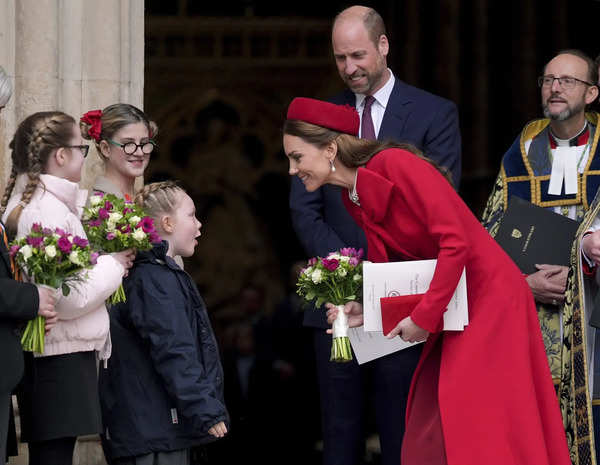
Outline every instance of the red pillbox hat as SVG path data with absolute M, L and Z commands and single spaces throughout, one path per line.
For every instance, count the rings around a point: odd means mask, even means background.
M 340 132 L 358 136 L 360 122 L 358 113 L 354 108 L 348 105 L 337 105 L 332 103 L 310 98 L 296 97 L 290 104 L 288 108 L 287 115 L 287 120 L 299 120 Z

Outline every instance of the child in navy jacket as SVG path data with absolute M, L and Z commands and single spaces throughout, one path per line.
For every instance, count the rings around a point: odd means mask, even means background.
M 110 314 L 113 352 L 106 369 L 101 369 L 100 390 L 104 427 L 103 446 L 110 463 L 127 464 L 149 463 L 156 464 L 189 464 L 190 448 L 223 437 L 227 432 L 228 417 L 223 396 L 223 373 L 217 346 L 204 303 L 191 277 L 176 264 L 172 257 L 179 255 L 184 257 L 193 255 L 201 225 L 196 218 L 193 200 L 172 181 L 146 185 L 135 199 L 154 220 L 157 230 L 165 240 L 149 251 L 138 253 L 134 265 L 124 283 L 127 301 L 112 307 Z

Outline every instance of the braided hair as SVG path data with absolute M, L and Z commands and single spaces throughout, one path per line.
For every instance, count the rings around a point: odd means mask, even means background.
M 75 122 L 74 118 L 62 112 L 54 111 L 50 112 L 38 112 L 25 119 L 19 126 L 9 146 L 11 150 L 12 167 L 9 179 L 0 203 L 0 215 L 4 214 L 15 185 L 17 176 L 26 172 L 29 179 L 18 205 L 12 211 L 6 221 L 7 234 L 12 237 L 16 235 L 19 219 L 23 209 L 30 201 L 40 181 L 39 176 L 43 173 L 50 155 L 58 148 L 69 145 L 74 136 Z
M 147 215 L 154 219 L 155 224 L 159 224 L 160 217 L 165 214 L 170 214 L 174 212 L 177 207 L 180 200 L 180 194 L 185 192 L 183 188 L 175 181 L 168 180 L 168 181 L 157 182 L 146 185 L 135 195 L 135 203 L 145 210 Z

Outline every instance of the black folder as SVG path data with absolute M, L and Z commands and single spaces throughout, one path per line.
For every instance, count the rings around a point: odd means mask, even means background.
M 569 266 L 571 249 L 579 223 L 567 217 L 555 213 L 549 209 L 537 206 L 516 196 L 510 196 L 508 207 L 501 219 L 500 225 L 495 238 L 498 243 L 513 260 L 524 274 L 530 274 L 538 271 L 534 264 L 548 264 Z

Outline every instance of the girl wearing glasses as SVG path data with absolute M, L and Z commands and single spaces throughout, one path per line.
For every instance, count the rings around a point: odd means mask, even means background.
M 97 177 L 93 187 L 94 191 L 112 194 L 132 200 L 135 192 L 134 184 L 136 178 L 142 176 L 148 164 L 151 154 L 156 146 L 153 139 L 159 131 L 157 125 L 147 117 L 145 113 L 130 104 L 118 103 L 109 106 L 102 110 L 92 110 L 83 115 L 80 122 L 82 136 L 88 140 L 93 140 L 100 158 L 104 161 L 105 171 L 104 175 Z
M 100 256 L 96 265 L 87 271 L 87 278 L 76 284 L 68 296 L 57 295 L 55 308 L 59 319 L 45 337 L 45 346 L 43 354 L 26 353 L 23 386 L 19 399 L 23 440 L 29 442 L 29 464 L 62 465 L 71 463 L 77 436 L 100 433 L 101 427 L 96 365 L 96 357 L 104 361 L 110 356 L 109 319 L 104 302 L 117 288 L 133 261 L 133 252 L 126 251 Z M 34 222 L 49 228 L 60 228 L 73 235 L 86 237 L 80 218 L 81 208 L 88 193 L 78 187 L 87 147 L 83 143 L 79 127 L 75 120 L 64 112 L 36 112 L 24 120 L 19 126 L 10 145 L 12 153 L 12 169 L 0 206 L 0 213 L 10 235 L 21 237 L 29 233 Z

